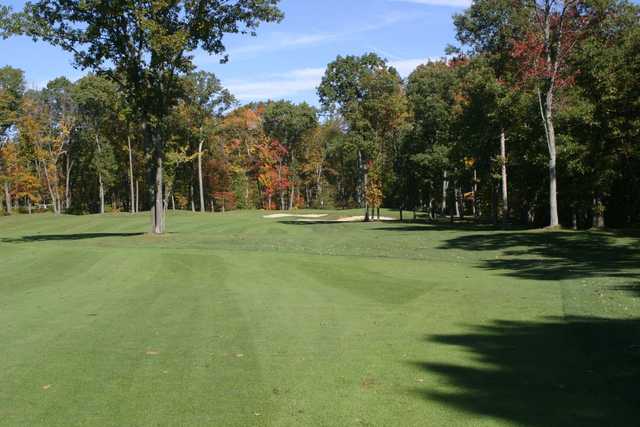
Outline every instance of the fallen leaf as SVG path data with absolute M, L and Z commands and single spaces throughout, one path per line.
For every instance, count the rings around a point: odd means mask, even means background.
M 157 355 L 161 354 L 157 351 L 150 350 L 146 351 L 146 355 Z
M 42 388 L 43 390 L 47 390 L 53 385 L 49 384 L 45 384 L 47 385 L 43 385 Z

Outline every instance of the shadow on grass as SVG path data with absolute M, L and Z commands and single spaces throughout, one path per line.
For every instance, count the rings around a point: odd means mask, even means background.
M 611 288 L 610 289 L 623 292 L 640 297 L 640 281 L 638 282 L 615 286 Z
M 622 244 L 607 233 L 593 232 L 531 232 L 527 233 L 507 232 L 497 232 L 489 234 L 469 234 L 447 240 L 439 248 L 444 249 L 454 249 L 478 252 L 483 251 L 497 251 L 502 252 L 497 256 L 488 256 L 481 263 L 481 267 L 493 270 L 506 270 L 509 276 L 541 280 L 555 280 L 601 276 L 636 278 L 640 272 L 640 246 L 633 244 Z
M 517 322 L 497 321 L 488 326 L 473 327 L 469 333 L 457 335 L 438 335 L 425 338 L 429 345 L 456 346 L 480 363 L 473 366 L 444 363 L 422 362 L 415 363 L 429 375 L 435 375 L 441 383 L 451 386 L 450 391 L 415 389 L 417 394 L 430 401 L 437 401 L 477 416 L 490 416 L 525 426 L 615 426 L 638 425 L 640 414 L 640 319 L 570 318 L 566 319 L 552 318 L 542 322 Z
M 22 243 L 35 242 L 58 241 L 72 241 L 92 239 L 116 237 L 131 237 L 144 235 L 146 233 L 79 233 L 77 234 L 69 234 L 29 235 L 16 238 L 6 238 L 0 239 L 1 242 L 6 243 Z

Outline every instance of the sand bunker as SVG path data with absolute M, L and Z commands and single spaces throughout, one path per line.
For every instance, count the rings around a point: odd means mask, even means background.
M 263 218 L 270 219 L 274 219 L 291 217 L 300 218 L 308 218 L 315 219 L 325 217 L 329 215 L 327 214 L 299 214 L 301 215 L 293 214 L 287 214 L 282 213 L 278 214 L 274 214 L 268 215 L 263 216 Z
M 334 223 L 357 222 L 363 222 L 365 217 L 363 216 L 354 216 L 350 217 L 345 217 L 333 220 L 323 220 L 322 223 Z M 303 218 L 296 220 L 299 222 L 308 222 L 310 223 L 317 222 L 312 219 Z M 395 221 L 395 218 L 387 217 L 383 217 L 381 216 L 379 220 L 382 221 Z M 371 221 L 377 221 L 377 219 L 372 218 Z
M 363 216 L 351 216 L 353 217 L 348 217 L 340 218 L 335 222 L 355 222 L 364 221 L 365 217 Z M 381 216 L 380 218 L 371 218 L 372 221 L 376 220 L 387 221 L 395 220 L 395 218 Z

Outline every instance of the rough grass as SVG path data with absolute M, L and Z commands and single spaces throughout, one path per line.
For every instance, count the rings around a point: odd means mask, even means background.
M 315 222 L 263 219 L 264 212 L 237 212 L 224 214 L 170 214 L 167 237 L 148 236 L 148 215 L 61 216 L 38 215 L 0 218 L 0 425 L 93 426 L 400 425 L 517 425 L 534 426 L 573 425 L 636 425 L 640 411 L 640 245 L 636 236 L 598 232 L 503 230 L 466 224 L 334 223 L 325 221 L 360 212 L 336 212 Z

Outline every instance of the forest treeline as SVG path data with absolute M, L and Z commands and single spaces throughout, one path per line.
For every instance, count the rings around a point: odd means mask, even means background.
M 443 59 L 418 66 L 405 80 L 386 60 L 373 53 L 357 56 L 339 56 L 329 64 L 318 90 L 319 108 L 283 100 L 239 105 L 212 72 L 188 70 L 171 82 L 176 98 L 162 115 L 162 152 L 158 154 L 158 143 L 147 135 L 149 121 L 140 119 L 140 108 L 122 88 L 122 80 L 132 79 L 124 71 L 91 73 L 73 83 L 61 76 L 40 89 L 26 89 L 23 71 L 6 66 L 0 70 L 0 174 L 4 213 L 50 209 L 57 213 L 97 213 L 109 210 L 135 212 L 155 208 L 158 194 L 165 209 L 189 209 L 202 212 L 260 208 L 270 209 L 362 207 L 371 218 L 381 206 L 425 213 L 429 217 L 470 217 L 485 221 L 573 227 L 629 227 L 640 223 L 640 14 L 637 5 L 617 0 L 557 1 L 478 0 L 454 19 L 458 44 L 448 47 Z

